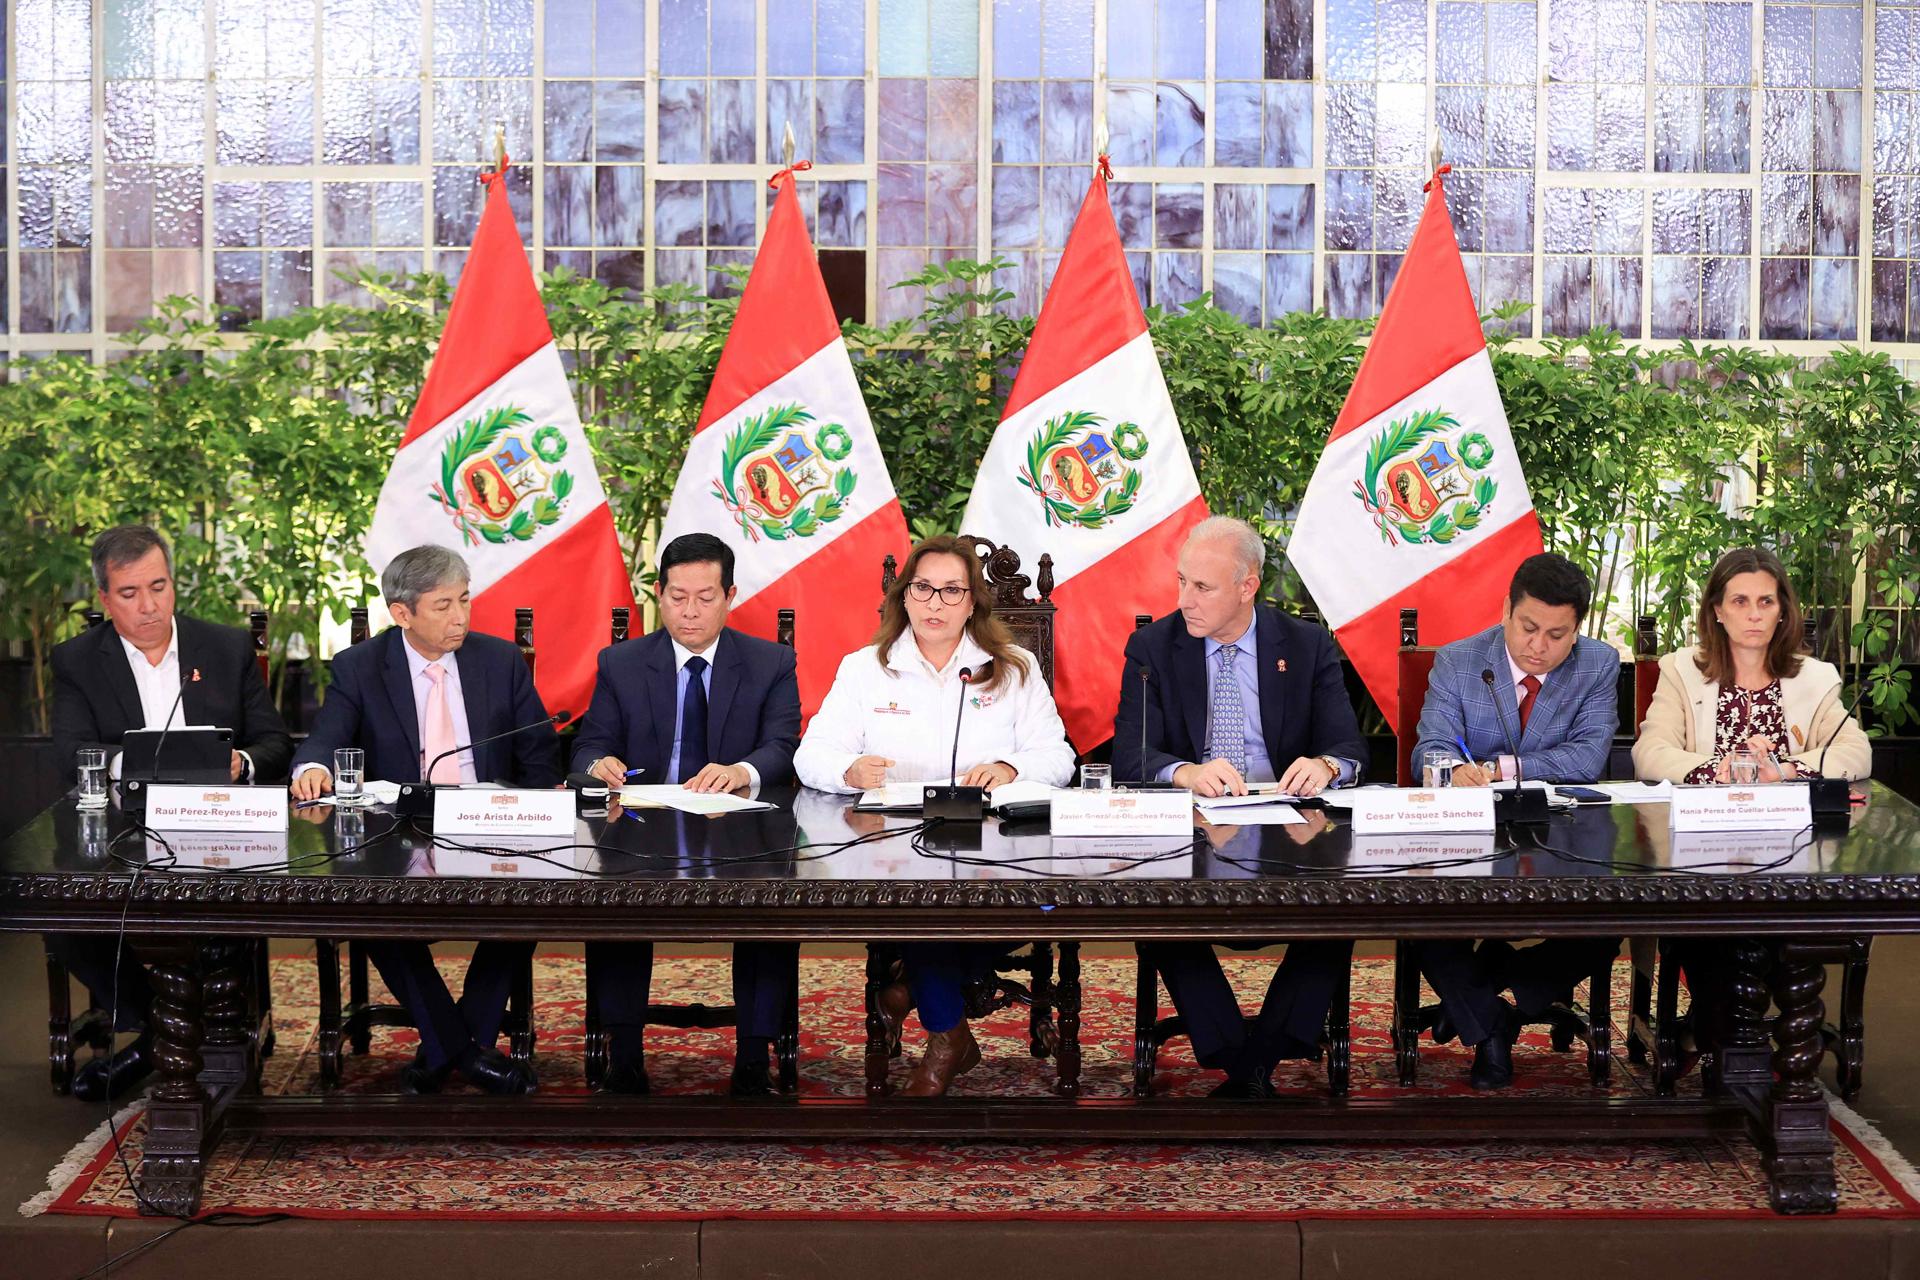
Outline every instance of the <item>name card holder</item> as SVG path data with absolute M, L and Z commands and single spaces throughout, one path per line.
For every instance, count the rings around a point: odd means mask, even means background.
M 1050 804 L 1050 833 L 1056 837 L 1111 836 L 1191 836 L 1194 829 L 1192 792 L 1185 790 L 1156 790 L 1066 789 L 1054 792 Z
M 219 831 L 226 832 L 287 832 L 289 825 L 289 798 L 285 787 L 271 786 L 153 784 L 146 788 L 145 825 L 156 830 Z
M 1452 832 L 1492 832 L 1495 828 L 1495 797 L 1493 791 L 1485 787 L 1422 789 L 1368 787 L 1351 792 L 1353 832 L 1355 836 Z
M 433 830 L 436 836 L 469 836 L 473 837 L 528 836 L 544 837 L 557 841 L 571 841 L 575 833 L 575 799 L 569 790 L 524 790 L 472 787 L 441 787 L 434 790 Z
M 1805 784 L 1783 783 L 1727 786 L 1676 786 L 1669 806 L 1671 829 L 1676 832 L 1734 831 L 1797 831 L 1812 825 L 1809 791 Z

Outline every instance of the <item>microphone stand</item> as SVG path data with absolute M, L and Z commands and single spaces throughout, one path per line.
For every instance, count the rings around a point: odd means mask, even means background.
M 1490 667 L 1482 670 L 1481 677 L 1489 691 L 1511 755 L 1515 762 L 1514 789 L 1510 792 L 1495 792 L 1495 817 L 1497 822 L 1520 823 L 1546 823 L 1551 817 L 1545 789 L 1528 791 L 1524 786 L 1518 738 L 1498 697 L 1495 674 Z
M 962 667 L 958 673 L 960 688 L 956 717 L 948 784 L 941 786 L 926 786 L 923 790 L 923 817 L 930 821 L 949 823 L 981 823 L 986 816 L 986 791 L 982 788 L 957 785 L 954 780 L 957 773 L 958 737 L 966 703 L 968 689 L 976 677 L 972 668 Z
M 1816 769 L 1822 776 L 1808 780 L 1810 809 L 1816 819 L 1837 817 L 1849 821 L 1851 813 L 1851 784 L 1847 779 L 1826 777 L 1824 768 L 1827 752 L 1851 716 L 1865 690 L 1863 684 L 1854 694 L 1849 704 L 1843 706 L 1843 716 L 1822 746 Z M 1845 685 L 1836 685 L 1829 695 L 1842 689 Z
M 572 717 L 571 711 L 563 710 L 542 719 L 441 752 L 424 768 L 420 782 L 401 784 L 395 804 L 395 814 L 406 818 L 430 817 L 433 809 L 432 793 L 442 785 L 429 782 L 433 770 L 442 760 L 490 743 L 544 727 L 555 727 L 566 724 Z M 445 784 L 456 788 L 461 784 Z
M 144 812 L 147 787 L 163 782 L 160 776 L 161 753 L 175 717 L 183 701 L 185 688 L 190 679 L 190 673 L 182 671 L 175 701 L 170 708 L 154 747 L 153 757 L 145 779 L 122 779 L 121 792 L 121 807 L 124 812 Z

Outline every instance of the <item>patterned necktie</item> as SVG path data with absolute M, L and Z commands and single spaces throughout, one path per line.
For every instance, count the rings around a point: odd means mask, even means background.
M 1212 680 L 1209 719 L 1209 739 L 1206 749 L 1207 759 L 1225 759 L 1244 777 L 1247 768 L 1246 751 L 1246 722 L 1240 687 L 1235 676 L 1234 666 L 1239 650 L 1236 644 L 1224 644 L 1218 651 L 1219 663 Z
M 1537 677 L 1530 674 L 1522 679 L 1521 686 L 1526 692 L 1519 702 L 1518 711 L 1521 733 L 1524 734 L 1542 682 Z
M 426 703 L 423 730 L 423 754 L 432 769 L 426 781 L 434 784 L 459 785 L 462 781 L 457 754 L 441 756 L 456 746 L 455 732 L 445 684 L 445 670 L 438 662 L 427 664 L 424 671 L 431 684 Z
M 680 729 L 679 776 L 675 781 L 683 782 L 693 777 L 709 763 L 708 744 L 708 705 L 707 692 L 701 676 L 708 666 L 707 660 L 699 656 L 689 657 L 685 665 L 688 681 L 682 704 Z

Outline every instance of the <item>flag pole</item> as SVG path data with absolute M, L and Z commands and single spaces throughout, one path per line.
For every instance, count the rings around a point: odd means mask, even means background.
M 793 168 L 796 148 L 795 138 L 791 122 L 785 123 L 782 147 L 783 161 L 783 167 L 790 170 Z

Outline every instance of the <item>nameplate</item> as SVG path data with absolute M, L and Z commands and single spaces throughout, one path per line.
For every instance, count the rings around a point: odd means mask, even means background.
M 283 869 L 289 858 L 286 833 L 254 835 L 203 832 L 175 832 L 164 838 L 152 835 L 145 838 L 148 865 L 161 869 L 184 871 L 246 871 L 266 868 Z
M 1425 789 L 1363 788 L 1351 792 L 1353 833 L 1357 836 L 1446 832 L 1492 832 L 1495 827 L 1493 791 L 1483 787 Z
M 1670 804 L 1670 826 L 1675 832 L 1721 831 L 1796 831 L 1812 825 L 1809 788 L 1803 784 L 1760 784 L 1741 786 L 1676 786 Z
M 573 840 L 576 802 L 570 790 L 523 790 L 471 787 L 434 789 L 433 829 L 436 836 L 492 836 L 515 835 L 549 837 L 561 841 Z
M 286 832 L 289 826 L 288 793 L 284 787 L 270 786 L 152 784 L 147 789 L 145 824 L 152 829 L 249 832 Z
M 1495 868 L 1495 835 L 1490 831 L 1474 833 L 1446 833 L 1406 836 L 1353 836 L 1344 873 L 1353 878 L 1379 877 L 1492 876 Z
M 1191 836 L 1194 826 L 1192 793 L 1185 790 L 1141 790 L 1065 789 L 1054 792 L 1050 804 L 1050 833 L 1057 837 L 1112 836 Z

